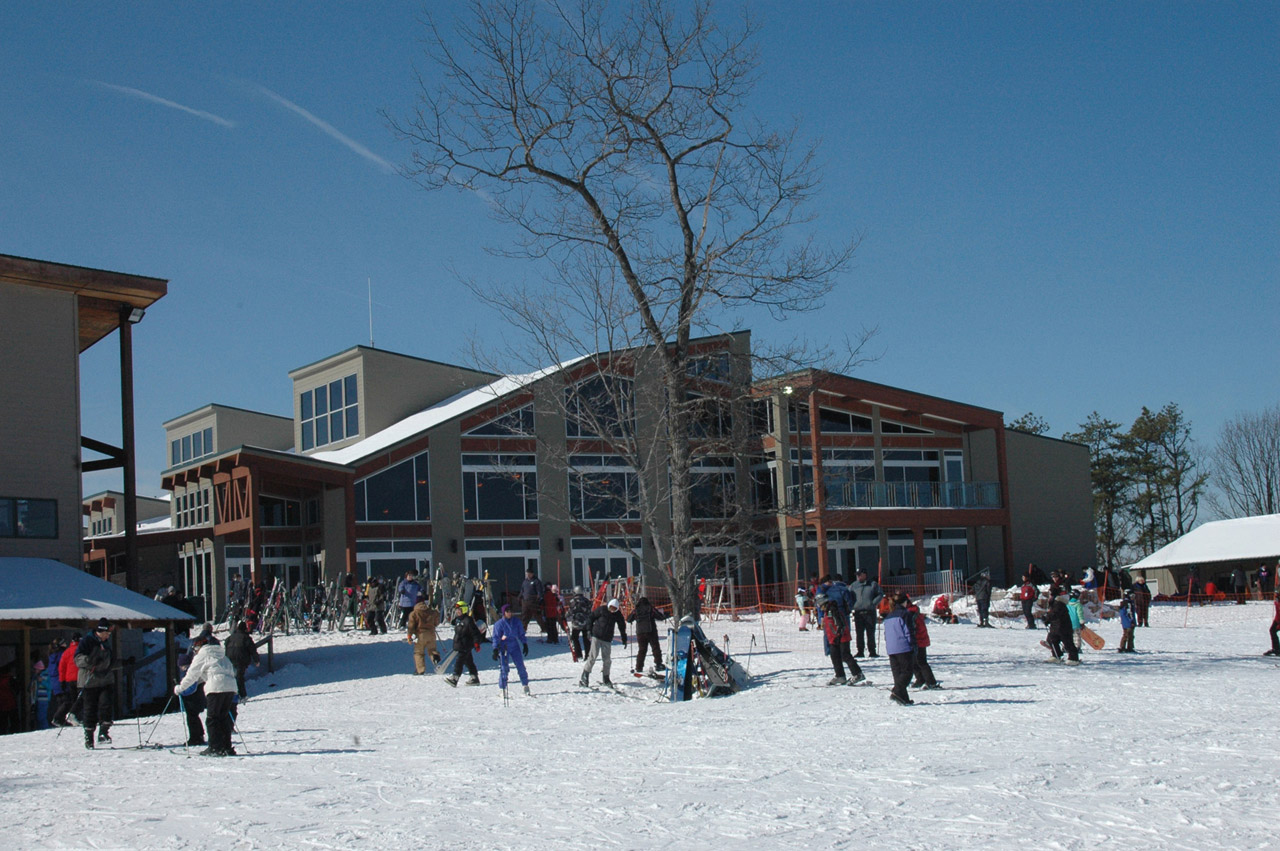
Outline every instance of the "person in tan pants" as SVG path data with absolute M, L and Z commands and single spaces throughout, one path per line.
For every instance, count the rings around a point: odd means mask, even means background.
M 436 630 L 439 620 L 438 613 L 431 607 L 427 605 L 424 594 L 417 594 L 416 602 L 408 617 L 407 626 L 408 633 L 407 640 L 415 644 L 414 651 L 415 674 L 421 675 L 426 673 L 425 657 L 429 654 L 434 665 L 440 663 L 440 657 L 437 651 Z

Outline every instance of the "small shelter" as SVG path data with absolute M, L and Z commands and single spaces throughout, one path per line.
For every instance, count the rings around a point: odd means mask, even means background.
M 164 629 L 166 668 L 171 681 L 176 674 L 176 628 L 187 630 L 195 619 L 189 614 L 54 560 L 39 558 L 0 558 L 0 667 L 12 660 L 18 662 L 16 674 L 24 695 L 31 689 L 31 650 L 75 630 L 83 633 L 102 617 L 121 629 Z M 28 701 L 21 700 L 23 729 L 30 726 Z M 119 658 L 121 641 L 113 641 L 113 652 Z M 121 689 L 117 688 L 117 703 L 123 697 Z M 135 660 L 139 666 L 149 660 Z
M 1142 570 L 1147 577 L 1156 579 L 1158 593 L 1174 594 L 1180 584 L 1185 588 L 1185 578 L 1194 567 L 1202 583 L 1213 581 L 1221 588 L 1225 586 L 1225 580 L 1236 567 L 1243 567 L 1253 583 L 1259 563 L 1274 565 L 1280 556 L 1280 513 L 1211 522 L 1199 526 L 1136 563 L 1125 567 L 1131 574 Z

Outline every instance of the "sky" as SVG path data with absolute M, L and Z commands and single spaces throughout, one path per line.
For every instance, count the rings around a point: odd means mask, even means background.
M 784 321 L 749 316 L 757 341 L 804 339 L 829 346 L 867 326 L 879 329 L 858 377 L 1003 411 L 1008 421 L 1029 410 L 1048 420 L 1053 436 L 1073 429 L 1094 410 L 1127 426 L 1145 406 L 1182 405 L 1199 443 L 1211 447 L 1224 420 L 1280 401 L 1280 7 L 1272 3 L 759 3 L 746 6 L 760 27 L 761 78 L 749 111 L 778 126 L 795 119 L 804 138 L 818 140 L 824 183 L 813 207 L 820 240 L 860 239 L 857 254 L 821 312 Z M 511 328 L 472 297 L 459 280 L 536 281 L 549 270 L 492 256 L 515 238 L 474 194 L 423 191 L 398 172 L 411 153 L 382 115 L 407 115 L 417 93 L 416 73 L 436 78 L 422 51 L 424 8 L 449 21 L 455 3 L 0 3 L 0 253 L 169 279 L 169 292 L 134 330 L 139 492 L 158 493 L 165 456 L 162 422 L 212 402 L 283 414 L 291 412 L 289 370 L 370 340 L 369 285 L 376 346 L 439 361 L 470 363 L 470 343 L 498 343 Z M 110 337 L 82 355 L 82 433 L 111 442 L 119 438 L 118 349 Z M 118 486 L 118 472 L 87 476 L 85 493 Z M 721 2 L 719 15 L 737 15 L 740 3 Z

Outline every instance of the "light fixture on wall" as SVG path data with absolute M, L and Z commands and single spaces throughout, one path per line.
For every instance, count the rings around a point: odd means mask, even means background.
M 557 538 L 557 542 L 556 544 L 558 552 L 564 552 L 565 547 L 563 538 Z
M 782 393 L 787 396 L 793 395 L 794 391 L 793 386 L 789 385 L 782 386 Z
M 137 324 L 142 320 L 145 314 L 145 310 L 140 307 L 134 307 L 129 309 L 125 317 L 130 324 Z

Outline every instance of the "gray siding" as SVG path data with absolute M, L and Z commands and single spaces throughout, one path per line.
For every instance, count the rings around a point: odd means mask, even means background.
M 1033 561 L 1043 570 L 1067 569 L 1078 576 L 1082 566 L 1095 564 L 1094 530 L 1092 520 L 1092 494 L 1089 470 L 1089 450 L 1084 445 L 1013 431 L 1006 431 L 1006 447 L 1008 462 L 1014 564 L 1020 571 Z
M 0 286 L 0 315 L 5 319 L 5 333 L 0 336 L 0 362 L 5 365 L 0 383 L 0 397 L 5 401 L 0 421 L 0 496 L 57 499 L 58 535 L 56 539 L 0 538 L 0 556 L 52 558 L 72 566 L 81 567 L 82 502 L 81 498 L 78 317 L 75 295 L 11 284 Z

